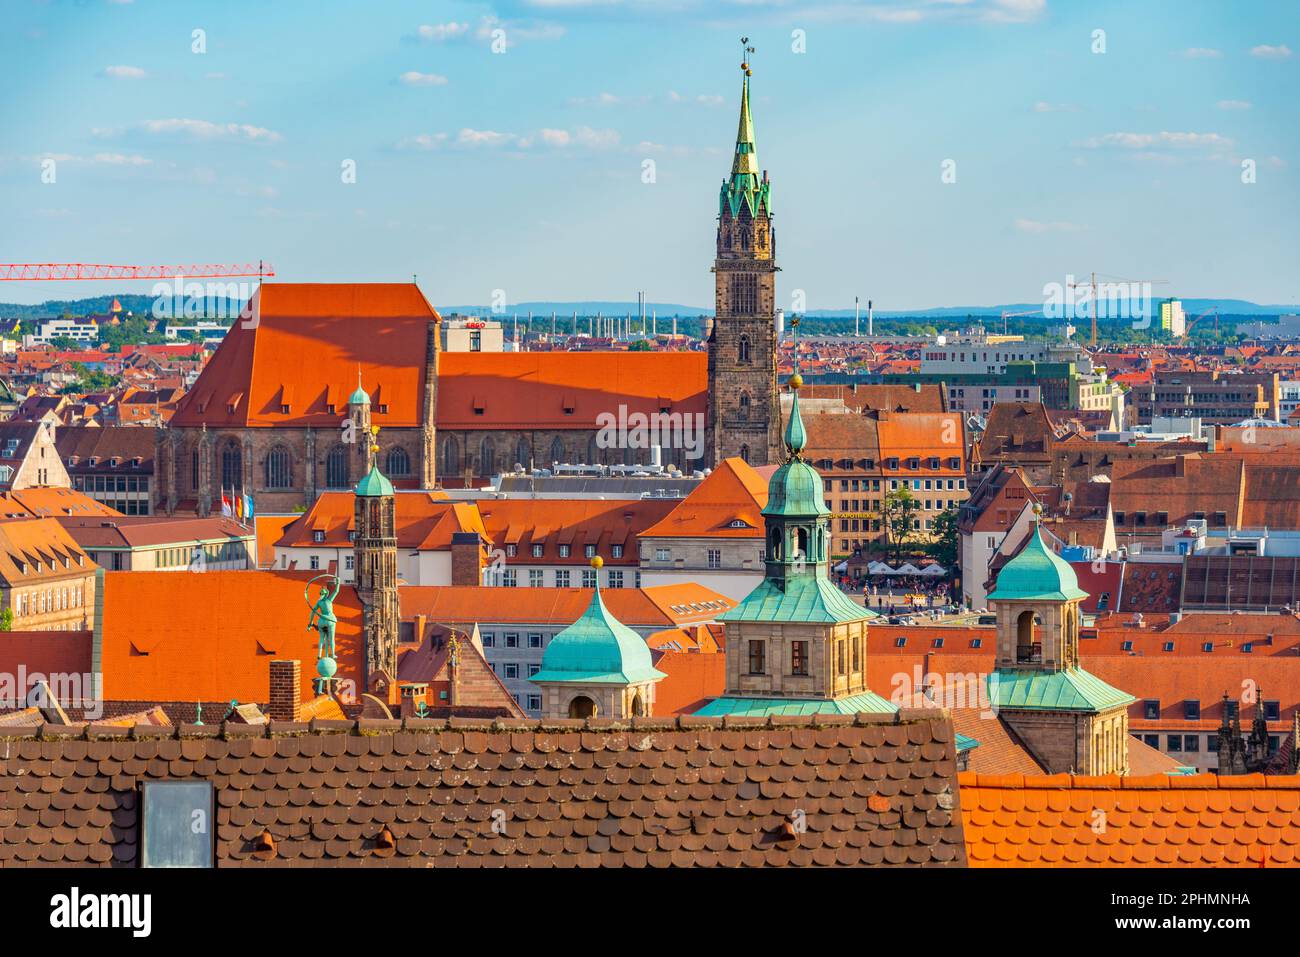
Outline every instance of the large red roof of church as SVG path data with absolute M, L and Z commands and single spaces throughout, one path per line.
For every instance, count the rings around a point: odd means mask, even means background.
M 373 422 L 382 426 L 417 427 L 421 421 L 427 323 L 439 317 L 415 284 L 297 284 L 265 283 L 254 296 L 253 318 L 237 319 L 194 386 L 179 403 L 171 424 L 209 427 L 334 426 L 347 414 L 347 399 L 356 388 L 359 368 L 362 385 L 371 397 Z
M 437 426 L 444 429 L 595 428 L 602 413 L 619 416 L 619 406 L 626 406 L 626 414 L 707 413 L 707 355 L 700 352 L 556 352 L 478 353 L 443 353 L 440 359 Z
M 315 284 L 265 283 L 253 297 L 253 318 L 237 320 L 194 386 L 179 403 L 171 424 L 214 428 L 334 426 L 343 419 L 358 376 L 370 396 L 372 420 L 382 427 L 418 427 L 421 423 L 427 324 L 439 316 L 415 284 Z M 527 352 L 523 353 L 443 353 L 439 364 L 438 427 L 455 429 L 594 428 L 601 413 L 618 414 L 620 404 L 630 413 L 707 413 L 707 356 L 700 352 Z

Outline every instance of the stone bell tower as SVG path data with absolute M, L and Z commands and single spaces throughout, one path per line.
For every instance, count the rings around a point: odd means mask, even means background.
M 749 95 L 751 47 L 746 46 L 739 124 L 732 170 L 720 191 L 715 264 L 715 315 L 708 339 L 709 445 L 713 466 L 726 457 L 738 456 L 755 466 L 780 463 L 780 408 L 777 390 L 777 335 L 775 317 L 775 241 L 770 204 L 770 184 L 766 171 L 759 173 Z
M 1080 603 L 1089 596 L 1080 588 L 1073 568 L 1046 544 L 1037 518 L 1025 548 L 1001 569 L 988 600 L 997 615 L 997 668 L 988 680 L 990 703 L 1049 773 L 1128 774 L 1128 706 L 1136 699 L 1082 669 L 1079 658 Z
M 362 606 L 362 629 L 365 652 L 365 692 L 374 693 L 382 684 L 385 689 L 391 686 L 396 677 L 396 659 L 400 628 L 400 614 L 397 581 L 397 542 L 395 530 L 395 502 L 393 484 L 372 464 L 369 471 L 356 486 L 354 512 L 354 554 L 357 594 Z

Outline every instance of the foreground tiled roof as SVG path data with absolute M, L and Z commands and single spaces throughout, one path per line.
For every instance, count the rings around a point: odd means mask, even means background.
M 1098 866 L 1102 867 L 1211 866 L 1297 866 L 1300 862 L 1300 776 L 1155 775 L 1148 777 L 1098 777 L 959 774 L 964 824 L 970 865 L 976 867 Z
M 214 783 L 216 809 L 216 859 L 220 865 L 597 866 L 784 866 L 889 865 L 962 866 L 965 862 L 951 723 L 930 713 L 764 721 L 636 720 L 629 724 L 580 722 L 377 721 L 164 728 L 0 728 L 9 756 L 0 761 L 0 866 L 42 863 L 132 866 L 140 848 L 138 789 L 144 780 L 203 778 Z M 274 842 L 273 854 L 254 853 L 263 833 Z

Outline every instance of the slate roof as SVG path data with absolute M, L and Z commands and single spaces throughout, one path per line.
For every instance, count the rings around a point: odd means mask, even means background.
M 222 866 L 320 865 L 493 866 L 964 866 L 965 856 L 951 723 L 940 712 L 754 720 L 635 719 L 631 722 L 482 722 L 462 719 L 205 726 L 61 729 L 55 726 L 0 728 L 9 756 L 0 761 L 0 866 L 47 864 L 133 866 L 140 843 L 138 792 L 142 780 L 204 778 L 215 784 L 217 861 Z M 275 852 L 259 859 L 254 844 L 267 831 Z

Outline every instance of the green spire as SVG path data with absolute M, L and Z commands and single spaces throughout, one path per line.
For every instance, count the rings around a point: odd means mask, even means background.
M 361 372 L 358 365 L 357 376 L 358 380 L 356 389 L 351 395 L 348 400 L 349 405 L 370 405 L 370 398 L 363 388 L 361 380 Z
M 743 73 L 741 105 L 733 165 L 730 177 L 723 182 L 720 198 L 720 214 L 737 216 L 743 205 L 752 217 L 761 212 L 770 214 L 770 184 L 761 178 L 757 159 L 754 129 L 750 106 L 749 87 L 750 72 L 748 58 L 742 66 Z M 752 53 L 752 48 L 746 47 L 746 53 Z
M 739 176 L 752 176 L 757 178 L 759 172 L 757 164 L 754 132 L 749 100 L 749 76 L 747 71 L 742 82 L 742 96 L 738 132 L 732 172 L 733 180 Z

